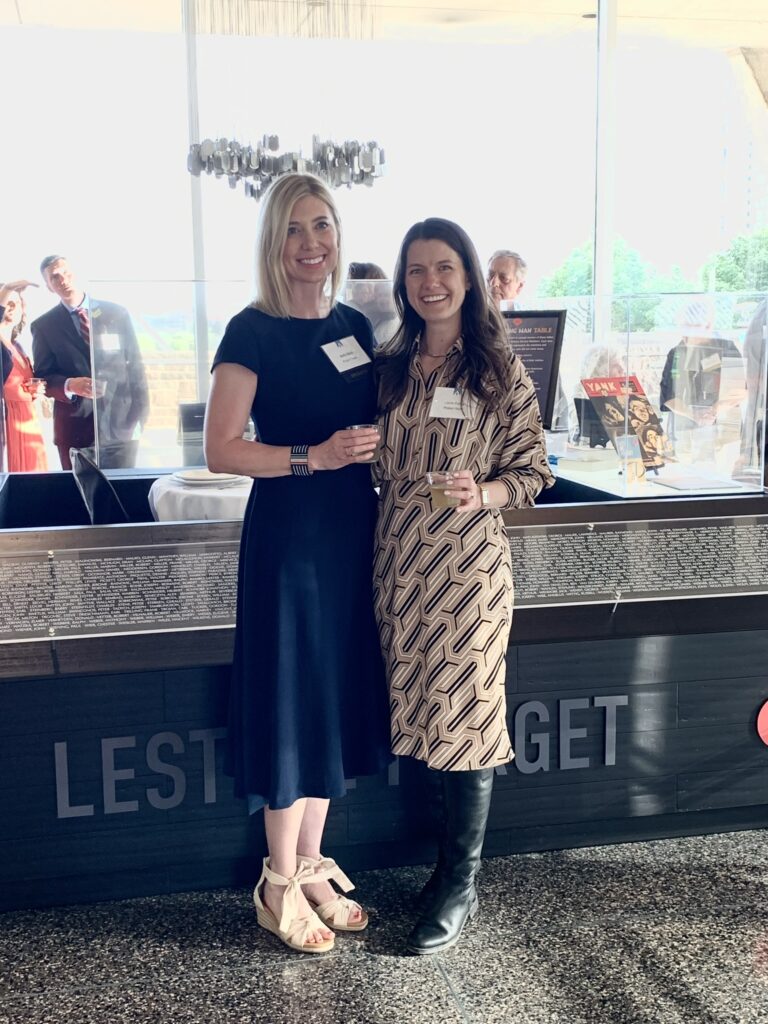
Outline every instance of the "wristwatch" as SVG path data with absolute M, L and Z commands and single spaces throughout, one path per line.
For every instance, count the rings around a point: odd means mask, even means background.
M 490 507 L 490 498 L 489 489 L 484 486 L 480 486 L 479 490 L 480 492 L 481 507 Z

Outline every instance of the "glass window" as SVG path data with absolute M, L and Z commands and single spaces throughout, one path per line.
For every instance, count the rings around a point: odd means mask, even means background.
M 614 64 L 616 113 L 614 290 L 624 292 L 765 290 L 768 286 L 768 84 L 762 47 L 768 46 L 768 8 L 764 3 L 741 0 L 731 4 L 684 5 L 681 13 L 661 11 L 655 3 L 642 7 L 631 0 L 617 0 L 617 32 Z
M 377 263 L 391 277 L 400 241 L 410 224 L 431 215 L 453 218 L 469 232 L 483 261 L 499 248 L 522 252 L 530 268 L 526 291 L 534 295 L 539 280 L 555 271 L 574 247 L 590 241 L 594 219 L 595 23 L 576 14 L 520 14 L 509 9 L 481 10 L 470 4 L 411 9 L 403 4 L 369 4 L 370 20 L 349 24 L 350 38 L 330 37 L 333 27 L 322 20 L 322 12 L 308 13 L 302 28 L 285 24 L 283 35 L 256 18 L 244 25 L 234 7 L 229 21 L 221 21 L 219 6 L 198 0 L 198 83 L 201 134 L 213 138 L 224 136 L 253 144 L 265 134 L 278 134 L 282 150 L 311 153 L 312 138 L 376 140 L 385 150 L 385 174 L 371 187 L 341 187 L 335 194 L 343 220 L 347 260 Z M 206 274 L 223 280 L 250 277 L 257 203 L 244 197 L 242 183 L 231 192 L 227 179 L 202 179 Z M 337 4 L 337 9 L 352 11 L 361 5 Z M 249 28 L 257 35 L 238 35 Z
M 60 296 L 49 291 L 38 269 L 44 256 L 65 255 L 75 282 L 76 302 L 123 303 L 130 311 L 148 370 L 156 349 L 163 353 L 176 344 L 178 315 L 191 320 L 191 288 L 186 285 L 183 311 L 176 306 L 179 289 L 152 285 L 149 295 L 124 295 L 123 281 L 189 280 L 192 270 L 189 183 L 183 160 L 187 144 L 186 55 L 177 0 L 157 0 L 150 6 L 119 0 L 108 4 L 58 4 L 27 0 L 0 7 L 0 36 L 3 52 L 0 80 L 3 95 L 16 97 L 4 162 L 2 217 L 5 255 L 0 273 L 6 279 L 28 278 L 40 285 L 26 289 L 27 325 L 18 340 L 25 353 L 38 363 L 31 324 L 60 305 Z M 36 411 L 50 470 L 61 467 L 50 400 L 41 400 Z M 77 363 L 61 362 L 62 379 L 79 377 L 90 369 L 86 347 Z M 130 410 L 120 426 L 121 441 L 134 442 Z M 75 446 L 84 446 L 89 439 L 81 430 L 70 437 Z M 169 304 L 162 315 L 157 310 L 159 292 Z M 116 355 L 113 351 L 111 375 L 116 389 Z M 145 458 L 144 465 L 157 465 L 157 455 Z M 64 318 L 62 330 L 77 329 Z M 166 336 L 157 325 L 172 324 Z M 69 333 L 73 345 L 78 345 L 77 334 Z M 149 405 L 160 407 L 160 394 Z M 66 400 L 62 390 L 57 406 Z
M 761 440 L 765 350 L 764 333 L 753 329 L 768 282 L 768 84 L 760 55 L 768 44 L 768 13 L 754 0 L 722 1 L 672 16 L 662 4 L 612 0 L 602 7 L 618 16 L 612 58 L 616 127 L 612 169 L 613 293 L 634 298 L 609 300 L 607 317 L 592 301 L 598 22 L 571 2 L 538 4 L 523 12 L 511 4 L 370 2 L 296 5 L 209 0 L 59 4 L 29 0 L 0 7 L 3 94 L 25 97 L 11 128 L 5 165 L 3 223 L 7 256 L 1 275 L 41 280 L 39 289 L 27 289 L 28 323 L 18 341 L 36 363 L 30 325 L 60 302 L 37 273 L 44 255 L 64 254 L 89 309 L 121 308 L 127 317 L 118 331 L 94 323 L 90 371 L 97 392 L 93 441 L 103 466 L 117 435 L 119 464 L 151 469 L 201 464 L 200 426 L 211 358 L 228 319 L 250 299 L 257 203 L 225 175 L 201 178 L 196 263 L 191 179 L 185 165 L 191 123 L 198 122 L 200 136 L 252 143 L 275 133 L 282 152 L 311 151 L 313 139 L 376 141 L 385 149 L 385 174 L 370 187 L 341 188 L 335 193 L 342 214 L 346 261 L 377 263 L 384 281 L 349 283 L 344 295 L 375 319 L 380 343 L 395 325 L 387 291 L 400 240 L 411 223 L 431 214 L 452 218 L 468 230 L 484 263 L 497 248 L 522 253 L 528 268 L 520 304 L 569 309 L 560 381 L 562 423 L 573 436 L 584 359 L 623 331 L 632 340 L 633 362 L 660 406 L 663 369 L 681 309 L 699 292 L 720 293 L 730 338 L 739 350 L 750 404 L 739 408 L 754 439 L 740 442 L 740 457 L 753 467 Z M 36 411 L 50 469 L 60 465 L 51 400 L 40 397 Z M 198 28 L 191 48 L 181 20 L 185 10 Z M 127 398 L 134 376 L 145 399 Z

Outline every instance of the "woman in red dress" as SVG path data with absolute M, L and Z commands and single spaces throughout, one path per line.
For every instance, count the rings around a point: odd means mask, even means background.
M 8 470 L 14 472 L 45 472 L 48 468 L 44 444 L 38 423 L 35 402 L 43 386 L 35 381 L 31 362 L 17 341 L 26 321 L 22 291 L 30 282 L 18 281 L 0 285 L 0 342 L 2 346 L 3 396 L 5 415 L 5 438 Z

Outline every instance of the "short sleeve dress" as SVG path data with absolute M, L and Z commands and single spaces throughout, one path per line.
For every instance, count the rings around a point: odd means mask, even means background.
M 300 797 L 332 798 L 345 794 L 345 779 L 380 772 L 390 760 L 387 694 L 372 605 L 371 570 L 376 503 L 369 467 L 361 464 L 310 475 L 255 479 L 246 511 L 241 539 L 236 634 L 229 718 L 227 772 L 235 777 L 235 793 L 249 799 L 250 808 L 287 808 Z M 375 421 L 376 398 L 372 362 L 340 374 L 322 346 L 352 336 L 370 357 L 374 346 L 370 325 L 360 313 L 338 303 L 326 319 L 277 319 L 249 306 L 229 322 L 213 363 L 239 363 L 259 375 L 252 413 L 259 441 L 269 445 L 320 444 L 339 428 Z
M 476 770 L 502 765 L 514 757 L 506 724 L 505 659 L 513 612 L 513 582 L 510 550 L 500 509 L 491 508 L 462 513 L 453 508 L 433 508 L 424 474 L 432 470 L 470 470 L 478 482 L 502 481 L 508 491 L 507 508 L 531 506 L 541 489 L 554 483 L 547 459 L 541 420 L 533 385 L 520 360 L 511 355 L 512 388 L 495 411 L 477 402 L 466 419 L 437 418 L 430 413 L 436 389 L 450 385 L 463 354 L 460 339 L 441 366 L 424 379 L 416 347 L 412 358 L 406 394 L 400 403 L 383 416 L 382 453 L 376 475 L 382 476 L 374 574 L 376 611 L 389 680 L 393 753 L 411 756 L 438 770 Z

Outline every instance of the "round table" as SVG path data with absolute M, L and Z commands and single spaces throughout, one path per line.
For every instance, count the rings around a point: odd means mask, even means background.
M 156 521 L 204 520 L 226 520 L 243 519 L 253 480 L 248 479 L 244 482 L 225 486 L 208 484 L 187 484 L 171 475 L 160 477 L 153 482 L 148 495 L 150 507 Z

